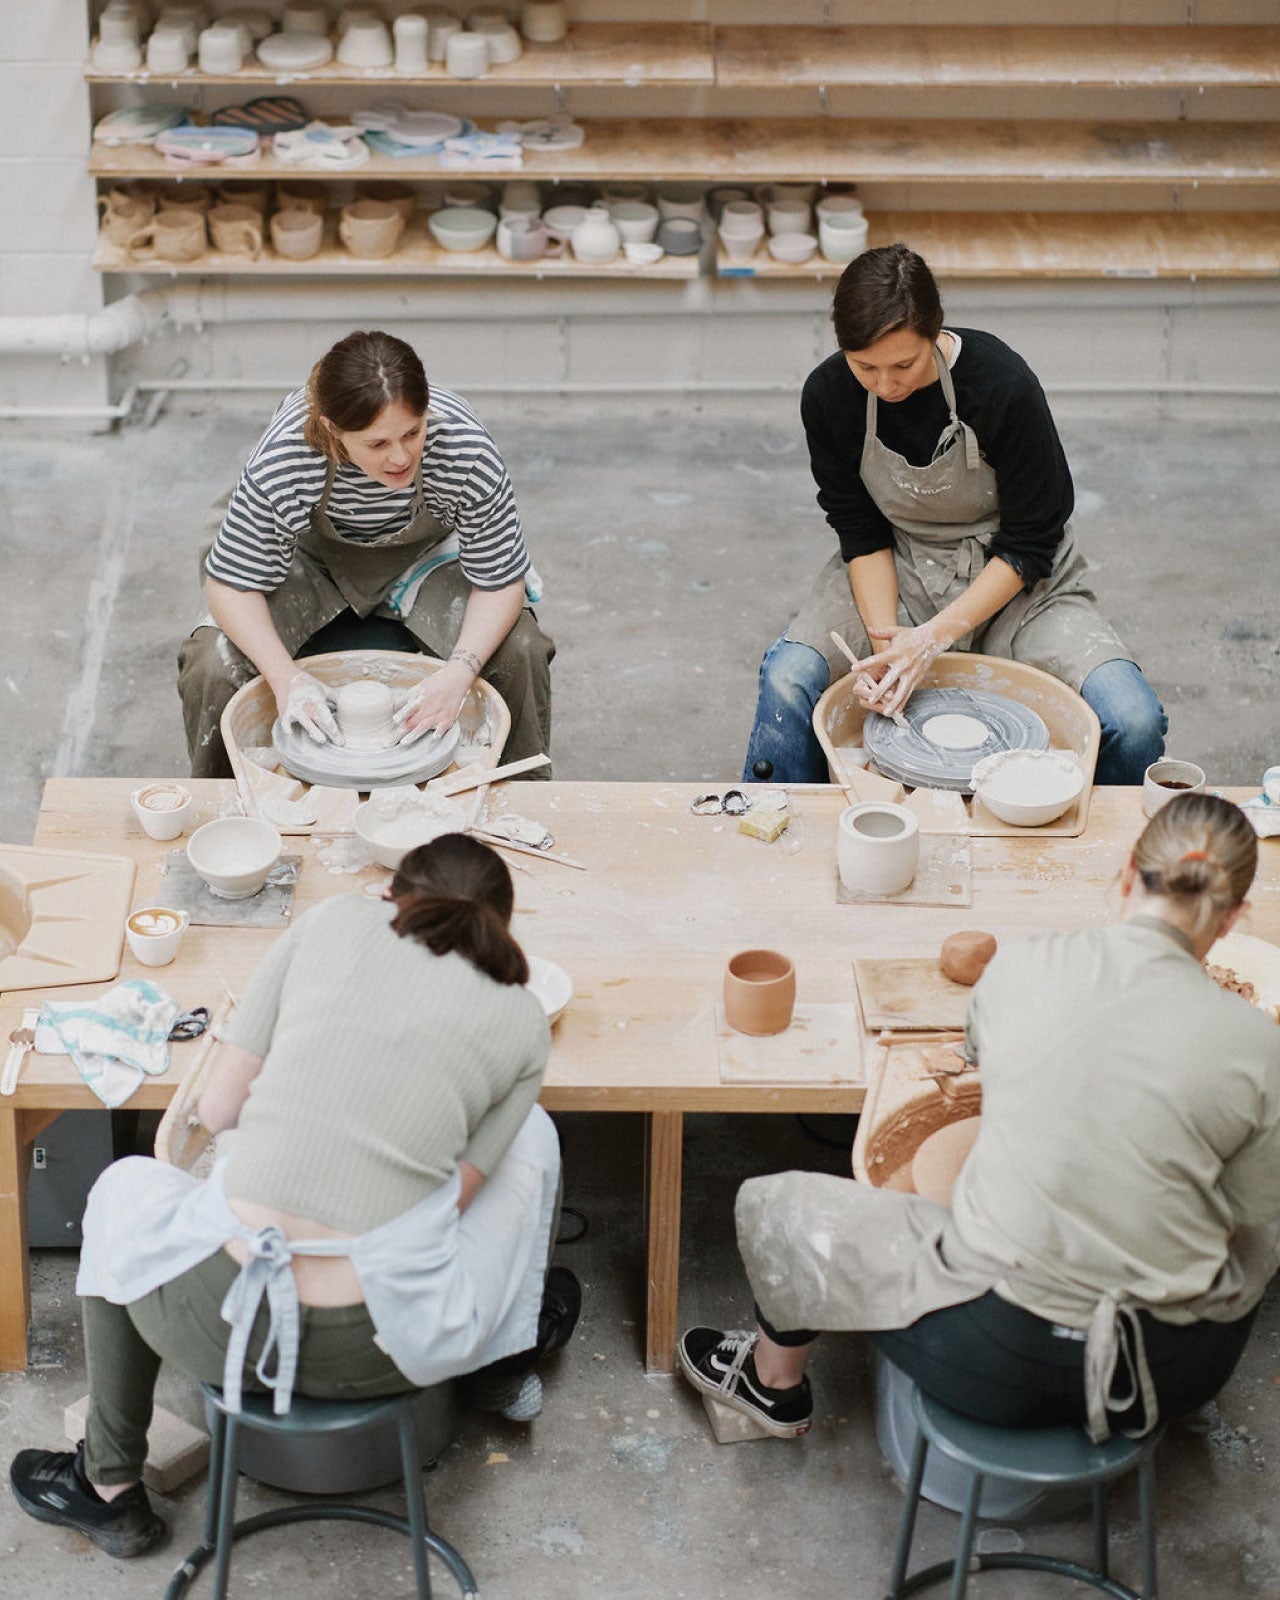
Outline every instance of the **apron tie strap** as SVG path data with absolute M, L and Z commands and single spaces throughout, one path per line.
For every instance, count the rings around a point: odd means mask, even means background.
M 1112 1435 L 1109 1413 L 1122 1414 L 1140 1400 L 1142 1411 L 1141 1427 L 1120 1430 L 1130 1437 L 1140 1437 L 1152 1431 L 1158 1420 L 1158 1405 L 1146 1355 L 1142 1326 L 1134 1305 L 1111 1290 L 1098 1301 L 1090 1320 L 1086 1338 L 1084 1375 L 1088 1433 L 1093 1443 L 1102 1444 Z M 1117 1373 L 1123 1361 L 1125 1389 L 1115 1394 Z
M 264 1295 L 267 1301 L 269 1314 L 268 1332 L 254 1370 L 261 1385 L 273 1393 L 273 1414 L 286 1415 L 290 1409 L 300 1346 L 300 1309 L 292 1266 L 294 1256 L 350 1256 L 354 1241 L 334 1240 L 289 1240 L 274 1224 L 246 1237 L 247 1257 L 222 1303 L 221 1316 L 230 1326 L 222 1385 L 225 1409 L 234 1414 L 242 1409 L 243 1370 L 251 1334 Z M 275 1373 L 267 1370 L 274 1355 Z

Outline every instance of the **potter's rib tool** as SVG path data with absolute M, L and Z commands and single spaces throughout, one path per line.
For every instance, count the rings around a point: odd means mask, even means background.
M 526 854 L 535 858 L 552 861 L 579 870 L 586 870 L 585 864 L 572 858 L 547 850 L 515 842 L 505 837 L 472 827 L 467 830 L 471 836 L 494 847 Z
M 464 771 L 430 780 L 428 786 L 433 792 L 448 796 L 493 783 L 512 776 L 549 764 L 551 759 L 545 754 L 538 754 L 521 760 L 478 772 Z
M 21 1017 L 21 1026 L 10 1034 L 11 1043 L 0 1079 L 0 1095 L 11 1096 L 16 1090 L 23 1062 L 34 1042 L 34 1031 L 40 1015 L 41 1007 L 24 1008 Z

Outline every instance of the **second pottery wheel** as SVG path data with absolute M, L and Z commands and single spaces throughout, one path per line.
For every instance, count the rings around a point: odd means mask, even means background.
M 354 750 L 329 744 L 320 745 L 294 726 L 286 728 L 278 717 L 272 727 L 272 745 L 282 765 L 294 776 L 308 783 L 369 791 L 386 785 L 419 783 L 438 775 L 451 764 L 460 739 L 460 729 L 457 722 L 442 735 L 430 735 L 408 746 L 395 745 L 383 750 Z
M 862 739 L 878 771 L 890 779 L 911 786 L 969 791 L 973 767 L 980 758 L 1005 750 L 1045 750 L 1051 741 L 1045 724 L 1035 712 L 1011 698 L 988 691 L 947 687 L 916 691 L 904 705 L 905 728 L 877 712 L 867 714 Z M 955 748 L 927 736 L 925 729 L 930 726 L 965 735 L 966 743 Z M 969 736 L 979 742 L 967 744 Z

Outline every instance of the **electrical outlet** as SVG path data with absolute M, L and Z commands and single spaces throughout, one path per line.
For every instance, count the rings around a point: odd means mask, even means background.
M 32 1170 L 44 1170 L 47 1166 L 47 1153 L 45 1147 L 37 1145 L 33 1147 L 32 1156 Z

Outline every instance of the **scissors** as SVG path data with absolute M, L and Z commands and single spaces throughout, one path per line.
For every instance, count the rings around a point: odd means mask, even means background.
M 201 1005 L 177 1016 L 168 1035 L 169 1041 L 186 1041 L 198 1038 L 207 1030 L 211 1017 L 210 1008 Z

